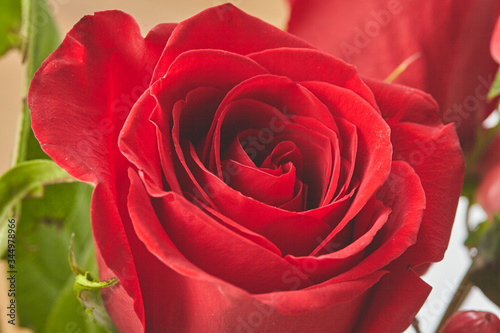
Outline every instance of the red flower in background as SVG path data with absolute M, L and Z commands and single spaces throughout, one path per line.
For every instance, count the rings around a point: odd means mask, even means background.
M 478 202 L 483 208 L 491 219 L 495 213 L 500 212 L 500 135 L 497 135 L 492 141 L 486 150 L 483 157 L 480 162 L 477 170 L 480 181 L 476 193 L 476 198 Z
M 477 167 L 481 181 L 476 194 L 477 200 L 488 214 L 491 219 L 494 213 L 500 212 L 500 134 L 497 134 L 485 151 L 483 157 Z M 490 45 L 491 55 L 496 62 L 500 64 L 500 16 L 496 24 Z
M 491 54 L 494 60 L 499 64 L 500 64 L 500 16 L 497 20 L 492 36 L 490 43 L 490 48 Z
M 500 321 L 498 317 L 492 313 L 480 311 L 458 311 L 449 318 L 439 333 L 500 333 Z
M 487 102 L 487 94 L 498 67 L 489 55 L 489 40 L 496 20 L 500 11 L 500 2 L 496 0 L 475 1 L 455 0 L 425 1 L 395 0 L 362 0 L 354 1 L 290 0 L 292 10 L 288 28 L 290 32 L 304 39 L 320 49 L 355 65 L 358 69 L 361 75 L 385 80 L 403 61 L 414 58 L 414 62 L 393 82 L 411 86 L 428 92 L 435 98 L 440 106 L 440 118 L 446 123 L 455 122 L 463 146 L 465 150 L 473 147 L 477 128 L 496 106 L 494 102 Z
M 111 317 L 122 332 L 367 332 L 399 332 L 407 327 L 431 290 L 415 272 L 421 266 L 441 259 L 446 248 L 461 187 L 463 160 L 454 127 L 440 122 L 435 101 L 428 95 L 415 89 L 358 77 L 354 67 L 314 48 L 297 38 L 227 5 L 209 9 L 179 24 L 158 25 L 143 39 L 133 18 L 119 11 L 102 12 L 82 19 L 68 34 L 60 47 L 45 61 L 31 83 L 29 101 L 34 132 L 44 150 L 61 166 L 80 180 L 95 183 L 91 212 L 101 279 L 117 276 L 121 284 L 105 291 L 104 299 Z

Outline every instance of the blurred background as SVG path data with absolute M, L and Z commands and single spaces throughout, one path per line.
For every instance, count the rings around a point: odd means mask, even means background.
M 47 0 L 57 23 L 62 36 L 83 16 L 106 9 L 119 9 L 132 15 L 138 22 L 144 35 L 156 24 L 164 22 L 179 22 L 192 16 L 204 9 L 221 4 L 227 1 L 215 0 L 187 0 L 183 1 L 163 0 L 122 1 L 114 0 L 90 0 L 86 1 L 66 0 Z M 433 332 L 463 275 L 471 263 L 463 243 L 466 233 L 464 214 L 467 203 L 462 199 L 449 248 L 443 262 L 433 266 L 424 278 L 435 289 L 418 315 L 423 333 Z M 4 173 L 10 166 L 14 148 L 22 100 L 26 94 L 23 68 L 20 53 L 16 51 L 11 51 L 0 59 L 0 174 Z M 286 27 L 288 9 L 287 0 L 235 0 L 230 2 L 252 15 L 256 16 L 269 23 L 281 28 Z M 485 298 L 479 291 L 474 290 L 462 307 L 466 309 L 485 310 L 500 314 L 499 309 Z M 1 332 L 25 332 L 7 324 L 5 317 L 5 299 L 0 299 L 0 324 Z M 471 221 L 482 221 L 485 215 L 477 206 L 472 211 Z M 4 279 L 0 277 L 0 298 L 6 296 Z M 7 271 L 0 266 L 0 273 Z M 407 332 L 415 332 L 410 328 Z

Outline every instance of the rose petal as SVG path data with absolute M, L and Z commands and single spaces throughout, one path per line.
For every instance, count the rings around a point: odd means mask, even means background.
M 155 70 L 154 80 L 161 78 L 168 70 L 171 64 L 178 56 L 187 51 L 197 49 L 216 49 L 244 55 L 258 51 L 280 47 L 293 47 L 310 48 L 309 44 L 298 38 L 266 23 L 259 19 L 249 15 L 238 9 L 231 4 L 226 4 L 216 7 L 210 8 L 180 23 L 174 32 Z M 267 35 L 273 38 L 262 38 Z
M 357 191 L 359 184 L 353 182 L 354 184 L 350 192 L 328 204 L 321 207 L 304 212 L 304 216 L 305 215 L 317 218 L 323 221 L 332 227 L 336 227 L 343 220 L 349 209 L 352 201 Z
M 419 176 L 427 198 L 427 207 L 424 214 L 417 244 L 404 254 L 410 257 L 411 266 L 417 265 L 428 262 L 437 262 L 442 260 L 447 247 L 461 190 L 464 171 L 463 160 L 457 141 L 455 130 L 451 124 L 438 129 L 410 124 L 401 123 L 392 127 L 392 135 L 394 142 L 399 143 L 394 145 L 394 160 L 403 160 L 408 162 Z M 406 178 L 406 171 L 396 168 L 395 172 L 399 177 Z
M 173 26 L 164 24 L 155 29 L 144 39 L 140 34 L 139 27 L 132 17 L 119 11 L 107 11 L 84 17 L 69 33 L 59 48 L 47 58 L 34 77 L 30 88 L 29 99 L 33 130 L 43 149 L 57 163 L 74 176 L 82 181 L 95 182 L 108 174 L 112 166 L 107 163 L 121 156 L 115 144 L 119 132 L 133 104 L 147 88 L 156 62 Z M 115 82 L 111 87 L 108 82 Z
M 253 99 L 270 105 L 279 110 L 284 110 L 289 117 L 293 121 L 295 115 L 304 116 L 320 119 L 331 119 L 330 127 L 336 130 L 331 113 L 309 92 L 287 78 L 268 75 L 261 75 L 245 81 L 231 90 L 221 104 L 215 117 L 218 121 L 213 124 L 209 134 L 213 141 L 207 140 L 205 150 L 211 152 L 210 168 L 220 165 L 220 139 L 221 127 L 226 116 L 233 110 L 242 114 L 252 114 L 257 112 L 255 102 L 250 104 L 249 99 Z M 260 125 L 260 131 L 272 133 L 272 137 L 281 140 L 289 140 L 295 143 L 299 147 L 308 166 L 304 165 L 305 170 L 302 181 L 308 185 L 308 208 L 317 207 L 325 196 L 332 172 L 332 149 L 336 145 L 323 135 L 293 122 L 285 124 L 276 131 L 272 129 L 274 117 Z M 239 126 L 246 126 L 246 122 L 241 121 L 240 117 L 232 117 L 238 119 Z M 250 108 L 245 108 L 242 101 L 246 101 L 246 106 L 254 105 Z M 247 141 L 257 136 L 249 134 Z M 254 150 L 257 157 L 259 152 L 257 146 Z M 234 126 L 229 126 L 232 130 Z
M 208 152 L 210 151 L 210 161 L 209 168 L 221 176 L 220 163 L 221 156 L 230 142 L 233 142 L 235 137 L 242 136 L 239 141 L 243 144 L 246 152 L 248 144 L 256 153 L 261 151 L 274 142 L 276 134 L 282 131 L 282 126 L 291 121 L 276 108 L 261 101 L 247 98 L 233 100 L 229 100 L 230 97 L 226 97 L 222 102 L 218 109 L 208 135 L 209 139 L 205 144 L 204 156 L 203 160 L 206 160 Z M 247 135 L 242 135 L 242 132 L 249 129 L 257 130 L 255 136 Z M 208 143 L 212 143 L 212 147 L 208 147 Z M 246 80 L 245 82 L 239 85 L 246 85 Z M 251 157 L 253 161 L 256 156 Z M 229 96 L 233 96 L 230 91 Z M 276 123 L 280 126 L 276 128 Z M 252 164 L 261 164 L 253 162 Z
M 115 144 L 122 125 L 136 99 L 147 89 L 154 67 L 174 25 L 161 25 L 154 28 L 145 39 L 141 35 L 137 23 L 128 15 L 118 11 L 108 11 L 85 17 L 69 32 L 60 47 L 48 57 L 34 77 L 30 88 L 29 99 L 33 130 L 43 149 L 57 163 L 82 181 L 99 182 L 94 191 L 91 210 L 95 241 L 102 260 L 101 267 L 107 267 L 113 275 L 119 277 L 126 294 L 121 291 L 121 297 L 133 299 L 122 303 L 123 312 L 128 314 L 127 325 L 134 327 L 144 322 L 144 312 L 141 294 L 130 245 L 135 241 L 127 220 L 122 218 L 122 193 L 112 185 L 121 181 L 122 172 L 128 164 Z M 115 242 L 109 242 L 108 234 L 114 234 Z M 114 82 L 114 86 L 109 86 L 109 82 Z M 128 278 L 124 279 L 125 270 Z
M 385 181 L 389 173 L 392 153 L 392 145 L 389 139 L 390 130 L 386 123 L 375 108 L 362 99 L 357 95 L 345 89 L 325 83 L 319 82 L 303 82 L 302 85 L 308 89 L 324 103 L 337 116 L 342 117 L 356 126 L 358 134 L 358 152 L 354 174 L 355 177 L 360 180 L 358 191 L 341 223 L 335 226 L 339 230 L 358 213 L 365 203 Z M 318 246 L 317 252 L 331 239 L 327 238 L 323 243 Z
M 157 98 L 159 105 L 152 114 L 151 119 L 156 125 L 163 173 L 169 186 L 177 192 L 182 193 L 178 178 L 186 172 L 178 158 L 182 157 L 174 154 L 175 148 L 170 133 L 173 125 L 172 115 L 175 103 L 185 99 L 189 92 L 201 87 L 213 87 L 223 91 L 228 91 L 235 85 L 248 78 L 265 73 L 264 69 L 254 62 L 236 54 L 214 50 L 192 50 L 184 53 L 178 57 L 170 67 L 166 76 L 154 84 L 152 88 L 152 94 Z M 226 70 L 232 68 L 231 72 Z
M 353 332 L 403 332 L 409 327 L 415 316 L 424 303 L 432 288 L 417 276 L 414 272 L 403 270 L 402 271 L 392 272 L 382 277 L 381 281 L 376 285 L 371 294 L 370 299 L 366 301 L 364 310 L 359 316 L 357 328 Z M 398 316 L 393 314 L 397 312 Z
M 199 87 L 189 92 L 184 100 L 180 100 L 174 105 L 172 113 L 172 120 L 173 124 L 172 131 L 172 140 L 177 158 L 181 165 L 181 170 L 177 169 L 177 180 L 185 192 L 189 192 L 194 189 L 203 196 L 203 201 L 213 206 L 213 204 L 198 184 L 186 164 L 184 156 L 185 153 L 190 154 L 189 150 L 194 144 L 203 143 L 203 137 L 207 133 L 214 114 L 218 105 L 225 94 L 221 91 L 213 87 Z M 160 133 L 158 139 L 164 138 L 168 140 L 168 133 Z M 194 123 L 193 119 L 198 119 L 198 124 Z
M 278 247 L 270 241 L 264 237 L 260 235 L 255 233 L 232 220 L 221 214 L 215 210 L 202 204 L 199 206 L 208 214 L 217 221 L 231 230 L 236 233 L 261 246 L 281 257 L 282 257 L 282 254 Z
M 353 188 L 351 182 L 355 168 L 355 164 L 358 147 L 358 137 L 355 125 L 352 124 L 342 118 L 336 117 L 335 120 L 339 129 L 340 142 L 342 146 L 341 153 L 342 159 L 341 157 L 339 183 L 343 185 L 337 189 L 335 200 L 345 195 L 347 191 Z
M 333 279 L 338 282 L 345 281 L 342 274 L 356 267 L 363 259 L 371 242 L 386 222 L 391 210 L 380 204 L 374 209 L 369 209 L 373 216 L 369 216 L 369 222 L 363 221 L 361 222 L 370 225 L 362 236 L 357 239 L 352 239 L 353 233 L 353 224 L 349 224 L 335 234 L 318 254 L 320 256 L 308 256 L 300 257 L 289 255 L 284 258 L 290 262 L 303 272 L 315 283 L 321 283 L 328 280 Z M 355 278 L 372 273 L 385 265 L 383 263 L 375 269 L 367 270 L 363 270 L 362 274 L 355 275 L 349 275 L 348 279 L 352 276 Z M 318 238 L 318 244 L 322 242 L 322 238 Z M 324 254 L 326 250 L 329 254 Z M 359 213 L 363 216 L 366 214 Z M 353 221 L 354 224 L 358 221 Z
M 178 251 L 189 261 L 209 274 L 220 278 L 234 285 L 253 293 L 261 293 L 276 290 L 286 290 L 287 286 L 281 278 L 282 273 L 293 268 L 285 260 L 264 248 L 229 230 L 186 199 L 171 192 L 166 192 L 162 198 L 153 199 L 150 204 L 148 194 L 136 174 L 129 172 L 131 183 L 128 205 L 135 226 L 146 221 L 150 223 L 158 219 L 164 232 Z M 301 287 L 309 286 L 310 282 L 305 279 Z M 248 274 L 238 274 L 245 269 Z M 252 263 L 247 262 L 248 257 L 252 258 Z
M 294 212 L 299 212 L 304 210 L 307 205 L 307 186 L 301 182 L 302 181 L 297 180 L 295 186 L 296 184 L 294 191 L 296 194 L 291 200 L 279 206 L 280 209 L 287 210 Z
M 335 130 L 336 126 L 331 111 L 312 94 L 297 83 L 286 77 L 265 74 L 250 78 L 238 85 L 233 87 L 220 106 L 215 118 L 219 119 L 227 106 L 226 104 L 242 99 L 248 99 L 258 101 L 271 106 L 278 110 L 287 117 L 294 115 L 309 117 L 321 120 L 326 126 Z M 212 131 L 216 130 L 213 127 Z
M 134 308 L 134 300 L 127 292 L 124 288 L 122 282 L 110 288 L 101 288 L 101 295 L 107 311 L 109 315 L 113 318 L 115 326 L 121 331 L 126 331 L 126 329 L 138 332 L 144 330 L 144 319 L 139 317 Z M 99 271 L 99 278 L 102 281 L 117 277 L 115 273 L 107 266 L 99 251 L 99 247 L 95 247 L 95 251 L 96 259 Z M 136 278 L 134 273 L 130 274 L 121 274 L 120 278 L 128 280 L 132 277 Z
M 386 183 L 378 192 L 376 197 L 384 203 L 368 204 L 353 221 L 353 229 L 349 233 L 348 244 L 336 235 L 323 251 L 332 252 L 318 257 L 303 257 L 285 256 L 287 260 L 295 265 L 316 283 L 332 278 L 337 282 L 355 279 L 383 268 L 398 258 L 410 247 L 416 242 L 425 206 L 425 195 L 419 179 L 415 172 L 405 162 L 397 161 L 393 163 L 393 169 L 406 170 L 404 179 L 397 174 L 391 173 Z M 399 259 L 399 264 L 405 269 L 410 263 Z M 309 267 L 317 267 L 313 270 L 304 270 Z
M 377 108 L 375 101 L 371 92 L 359 77 L 355 67 L 344 62 L 337 58 L 316 50 L 305 49 L 301 49 L 279 48 L 281 49 L 269 49 L 247 56 L 257 62 L 271 73 L 284 76 L 298 82 L 309 81 L 319 81 L 345 88 L 357 94 L 374 107 Z M 326 123 L 329 119 L 328 117 L 323 117 Z
M 166 327 L 181 331 L 190 326 L 201 325 L 198 323 L 194 323 L 195 317 L 189 316 L 191 310 L 199 315 L 208 308 L 212 311 L 225 309 L 226 305 L 219 298 L 213 297 L 204 297 L 203 306 L 199 307 L 201 295 L 207 296 L 215 292 L 211 289 L 215 288 L 219 297 L 220 290 L 230 291 L 236 288 L 202 271 L 183 257 L 174 245 L 163 229 L 156 215 L 137 175 L 131 170 L 130 175 L 131 183 L 138 184 L 133 188 L 141 201 L 136 201 L 132 204 L 130 212 L 135 231 L 148 251 L 155 256 L 164 266 L 160 271 L 154 272 L 154 267 L 144 266 L 146 273 L 142 282 L 145 289 L 145 303 L 148 307 L 146 314 L 145 331 L 161 332 Z M 129 332 L 128 328 L 124 328 L 124 332 Z M 169 285 L 176 288 L 165 288 Z M 207 301 L 211 306 L 207 308 Z M 148 262 L 153 262 L 148 257 Z M 199 288 L 200 284 L 204 288 Z M 157 303 L 161 301 L 161 306 Z
M 358 314 L 367 295 L 366 291 L 376 283 L 385 272 L 381 272 L 344 284 L 325 284 L 317 288 L 298 291 L 269 293 L 253 296 L 223 281 L 203 272 L 187 261 L 175 248 L 160 224 L 151 206 L 138 204 L 134 210 L 137 214 L 133 219 L 137 233 L 151 253 L 171 269 L 174 274 L 166 274 L 162 284 L 176 285 L 176 288 L 158 287 L 156 300 L 160 299 L 163 305 L 150 308 L 152 314 L 146 323 L 146 331 L 162 331 L 166 327 L 171 327 L 177 330 L 206 331 L 243 331 L 247 330 L 274 331 L 278 327 L 286 331 L 292 331 L 298 328 L 321 328 L 333 326 L 349 330 L 356 321 L 352 319 Z M 299 286 L 303 276 L 292 269 L 284 273 L 283 280 L 290 288 Z M 151 298 L 151 305 L 156 304 Z M 183 318 L 189 315 L 189 320 Z
M 120 278 L 120 283 L 127 295 L 125 295 L 121 289 L 118 293 L 123 302 L 120 310 L 123 314 L 127 314 L 130 318 L 124 319 L 125 323 L 130 323 L 136 326 L 138 321 L 143 325 L 145 316 L 141 290 L 138 283 L 137 268 L 134 262 L 134 256 L 138 254 L 133 252 L 132 249 L 137 238 L 134 234 L 129 220 L 126 214 L 120 215 L 120 208 L 126 212 L 125 201 L 127 182 L 122 180 L 121 185 L 123 185 L 122 192 L 118 192 L 119 199 L 107 184 L 99 183 L 94 190 L 91 203 L 91 217 L 93 233 L 96 246 L 96 250 L 99 254 L 100 262 L 100 267 L 105 268 L 102 272 L 104 280 L 110 276 Z M 109 235 L 113 235 L 113 242 L 109 242 Z M 117 318 L 121 318 L 120 314 Z
M 353 313 L 359 312 L 359 308 L 363 302 L 355 299 L 359 297 L 363 298 L 368 295 L 362 295 L 388 272 L 384 271 L 379 271 L 367 275 L 359 279 L 339 283 L 331 281 L 327 281 L 302 290 L 291 291 L 284 293 L 282 292 L 259 295 L 256 298 L 274 306 L 280 312 L 296 316 L 313 311 L 324 310 L 332 307 L 332 305 L 343 304 L 350 306 L 358 307 Z M 297 283 L 301 274 L 291 271 L 283 277 L 291 284 Z M 353 308 L 342 311 L 338 308 L 336 312 L 350 314 Z M 346 323 L 343 319 L 344 325 L 355 325 L 354 320 Z M 354 305 L 348 303 L 354 300 Z M 326 327 L 323 324 L 318 327 Z M 326 318 L 322 319 L 330 321 Z
M 253 231 L 267 238 L 280 248 L 281 252 L 285 254 L 292 250 L 294 254 L 303 255 L 308 254 L 317 243 L 317 238 L 328 234 L 332 230 L 329 226 L 318 219 L 300 214 L 298 214 L 264 204 L 231 188 L 215 175 L 207 170 L 198 158 L 195 152 L 191 148 L 191 159 L 187 160 L 189 168 L 200 185 L 205 191 L 219 212 L 230 219 Z M 275 232 L 280 229 L 285 232 Z
M 348 283 L 332 284 L 327 284 L 298 291 L 267 293 L 269 294 L 256 295 L 252 301 L 239 302 L 236 309 L 226 315 L 230 318 L 237 318 L 237 324 L 227 331 L 244 332 L 324 332 L 325 328 L 330 329 L 334 328 L 338 332 L 351 332 L 357 322 L 356 317 L 362 307 L 368 291 L 380 278 L 385 273 L 377 272 L 378 273 Z M 291 281 L 295 278 L 300 279 L 291 272 L 286 278 Z
M 428 120 L 434 118 L 433 114 L 437 113 L 437 106 L 430 96 L 414 89 L 398 85 L 391 85 L 390 90 L 388 84 L 382 82 L 367 79 L 366 81 L 374 93 L 384 116 L 388 118 L 388 122 L 391 127 L 391 138 L 394 148 L 393 159 L 405 161 L 412 167 L 419 177 L 425 192 L 427 204 L 419 234 L 417 243 L 405 254 L 412 266 L 428 262 L 436 262 L 442 259 L 448 243 L 461 190 L 464 171 L 463 157 L 453 125 L 443 126 Z M 403 178 L 406 174 L 405 170 L 396 168 L 393 172 Z
M 163 190 L 163 183 L 156 134 L 156 130 L 154 124 L 149 121 L 149 116 L 157 106 L 157 100 L 151 95 L 149 88 L 139 99 L 133 107 L 126 121 L 120 134 L 118 144 L 120 150 L 125 157 L 140 170 L 149 193 L 152 195 L 159 195 Z M 143 157 L 148 155 L 148 159 Z
M 329 138 L 331 145 L 331 159 L 321 160 L 324 165 L 331 168 L 330 178 L 327 182 L 328 174 L 321 180 L 325 182 L 324 191 L 321 196 L 321 200 L 318 206 L 322 206 L 331 202 L 335 194 L 338 190 L 337 185 L 346 185 L 339 182 L 340 173 L 342 162 L 340 156 L 342 150 L 341 147 L 342 144 L 339 140 L 337 133 L 323 125 L 319 120 L 312 118 L 297 116 L 293 116 L 291 119 L 295 122 L 300 123 L 301 125 L 306 127 Z M 346 152 L 347 155 L 353 152 Z M 347 144 L 346 149 L 349 149 Z M 350 140 L 356 140 L 354 138 Z
M 298 164 L 302 169 L 299 175 L 299 180 L 307 185 L 309 195 L 307 199 L 308 207 L 317 207 L 325 195 L 330 178 L 330 174 L 332 171 L 332 161 L 331 157 L 332 149 L 331 144 L 327 138 L 298 124 L 288 123 L 281 133 L 276 134 L 276 141 L 281 142 L 294 142 L 301 153 L 300 155 L 301 159 Z M 260 151 L 258 146 L 247 145 L 246 151 L 251 157 L 253 156 L 257 163 L 261 160 L 260 155 L 267 151 Z M 258 137 L 259 130 L 248 130 L 240 133 L 242 138 L 247 138 L 247 141 Z
M 231 160 L 223 161 L 223 169 L 229 169 L 234 170 L 233 174 L 224 180 L 230 187 L 261 202 L 265 203 L 271 206 L 279 206 L 291 200 L 295 195 L 296 174 L 293 166 L 290 162 L 285 169 L 283 166 L 274 171 L 279 171 L 280 175 L 273 175 L 256 168 L 250 168 Z

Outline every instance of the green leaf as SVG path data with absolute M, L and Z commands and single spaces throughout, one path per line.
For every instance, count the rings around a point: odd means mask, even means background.
M 496 215 L 493 221 L 489 224 L 489 228 L 486 230 L 477 247 L 477 254 L 474 258 L 469 277 L 472 282 L 481 289 L 484 294 L 493 302 L 498 306 L 500 306 L 500 215 Z
M 21 27 L 21 0 L 2 0 L 0 3 L 0 57 L 4 54 L 9 50 L 16 47 L 20 46 L 22 40 L 19 35 Z
M 466 240 L 465 241 L 464 245 L 469 248 L 474 248 L 478 246 L 485 233 L 489 230 L 491 223 L 488 221 L 478 224 L 477 226 L 474 230 L 470 232 Z
M 116 329 L 110 319 L 105 310 L 98 290 L 94 290 L 92 294 L 95 300 L 100 300 L 101 312 L 99 314 L 108 320 L 109 330 L 107 330 L 103 327 L 96 324 L 96 319 L 89 314 L 89 310 L 84 307 L 79 299 L 75 295 L 75 276 L 67 280 L 61 293 L 54 305 L 46 322 L 43 332 L 73 332 L 77 329 L 81 332 L 93 333 L 116 332 Z M 94 257 L 94 248 L 89 246 L 80 258 L 84 258 L 85 266 L 93 271 L 97 270 Z M 70 248 L 70 254 L 74 253 L 72 244 Z M 73 234 L 70 241 L 73 245 Z M 87 275 L 91 275 L 91 271 L 87 271 Z M 71 261 L 69 267 L 73 270 Z
M 92 187 L 83 183 L 73 183 L 47 186 L 43 198 L 29 198 L 24 201 L 22 214 L 19 220 L 17 235 L 18 241 L 16 245 L 18 280 L 16 297 L 18 306 L 18 316 L 20 325 L 31 328 L 38 333 L 64 332 L 68 331 L 68 327 L 78 327 L 82 333 L 87 332 L 108 332 L 92 321 L 75 295 L 73 288 L 75 277 L 68 262 L 67 256 L 71 235 L 75 233 L 75 253 L 79 254 L 81 260 L 93 275 L 98 276 L 95 263 L 93 237 L 90 226 L 90 198 Z M 36 285 L 36 293 L 31 292 Z
M 6 231 L 7 219 L 12 216 L 14 208 L 26 197 L 31 194 L 40 195 L 43 191 L 43 186 L 51 184 L 77 181 L 65 171 L 56 165 L 54 162 L 45 160 L 34 160 L 19 164 L 9 170 L 3 175 L 0 178 L 0 254 L 3 255 L 7 246 L 6 242 L 7 238 Z
M 22 0 L 23 10 L 23 22 L 27 35 L 26 43 L 24 47 L 27 69 L 27 92 L 32 79 L 35 73 L 43 62 L 59 45 L 61 40 L 52 16 L 44 0 Z M 27 160 L 34 159 L 47 159 L 49 158 L 42 150 L 31 129 L 31 120 L 29 111 L 26 100 L 23 102 L 23 110 L 17 150 L 17 155 L 16 159 L 17 163 Z
M 28 36 L 26 47 L 25 45 L 28 68 L 27 75 L 30 80 L 38 69 L 43 61 L 57 48 L 61 41 L 60 36 L 52 15 L 45 1 L 43 0 L 23 0 L 23 7 L 24 22 L 27 27 L 27 34 Z
M 488 95 L 488 99 L 491 100 L 495 98 L 500 95 L 500 67 L 493 82 Z

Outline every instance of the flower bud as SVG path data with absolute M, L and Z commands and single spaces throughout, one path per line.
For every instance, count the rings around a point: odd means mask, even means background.
M 440 333 L 500 333 L 500 319 L 495 315 L 489 312 L 477 311 L 458 311 L 451 316 L 440 331 Z

